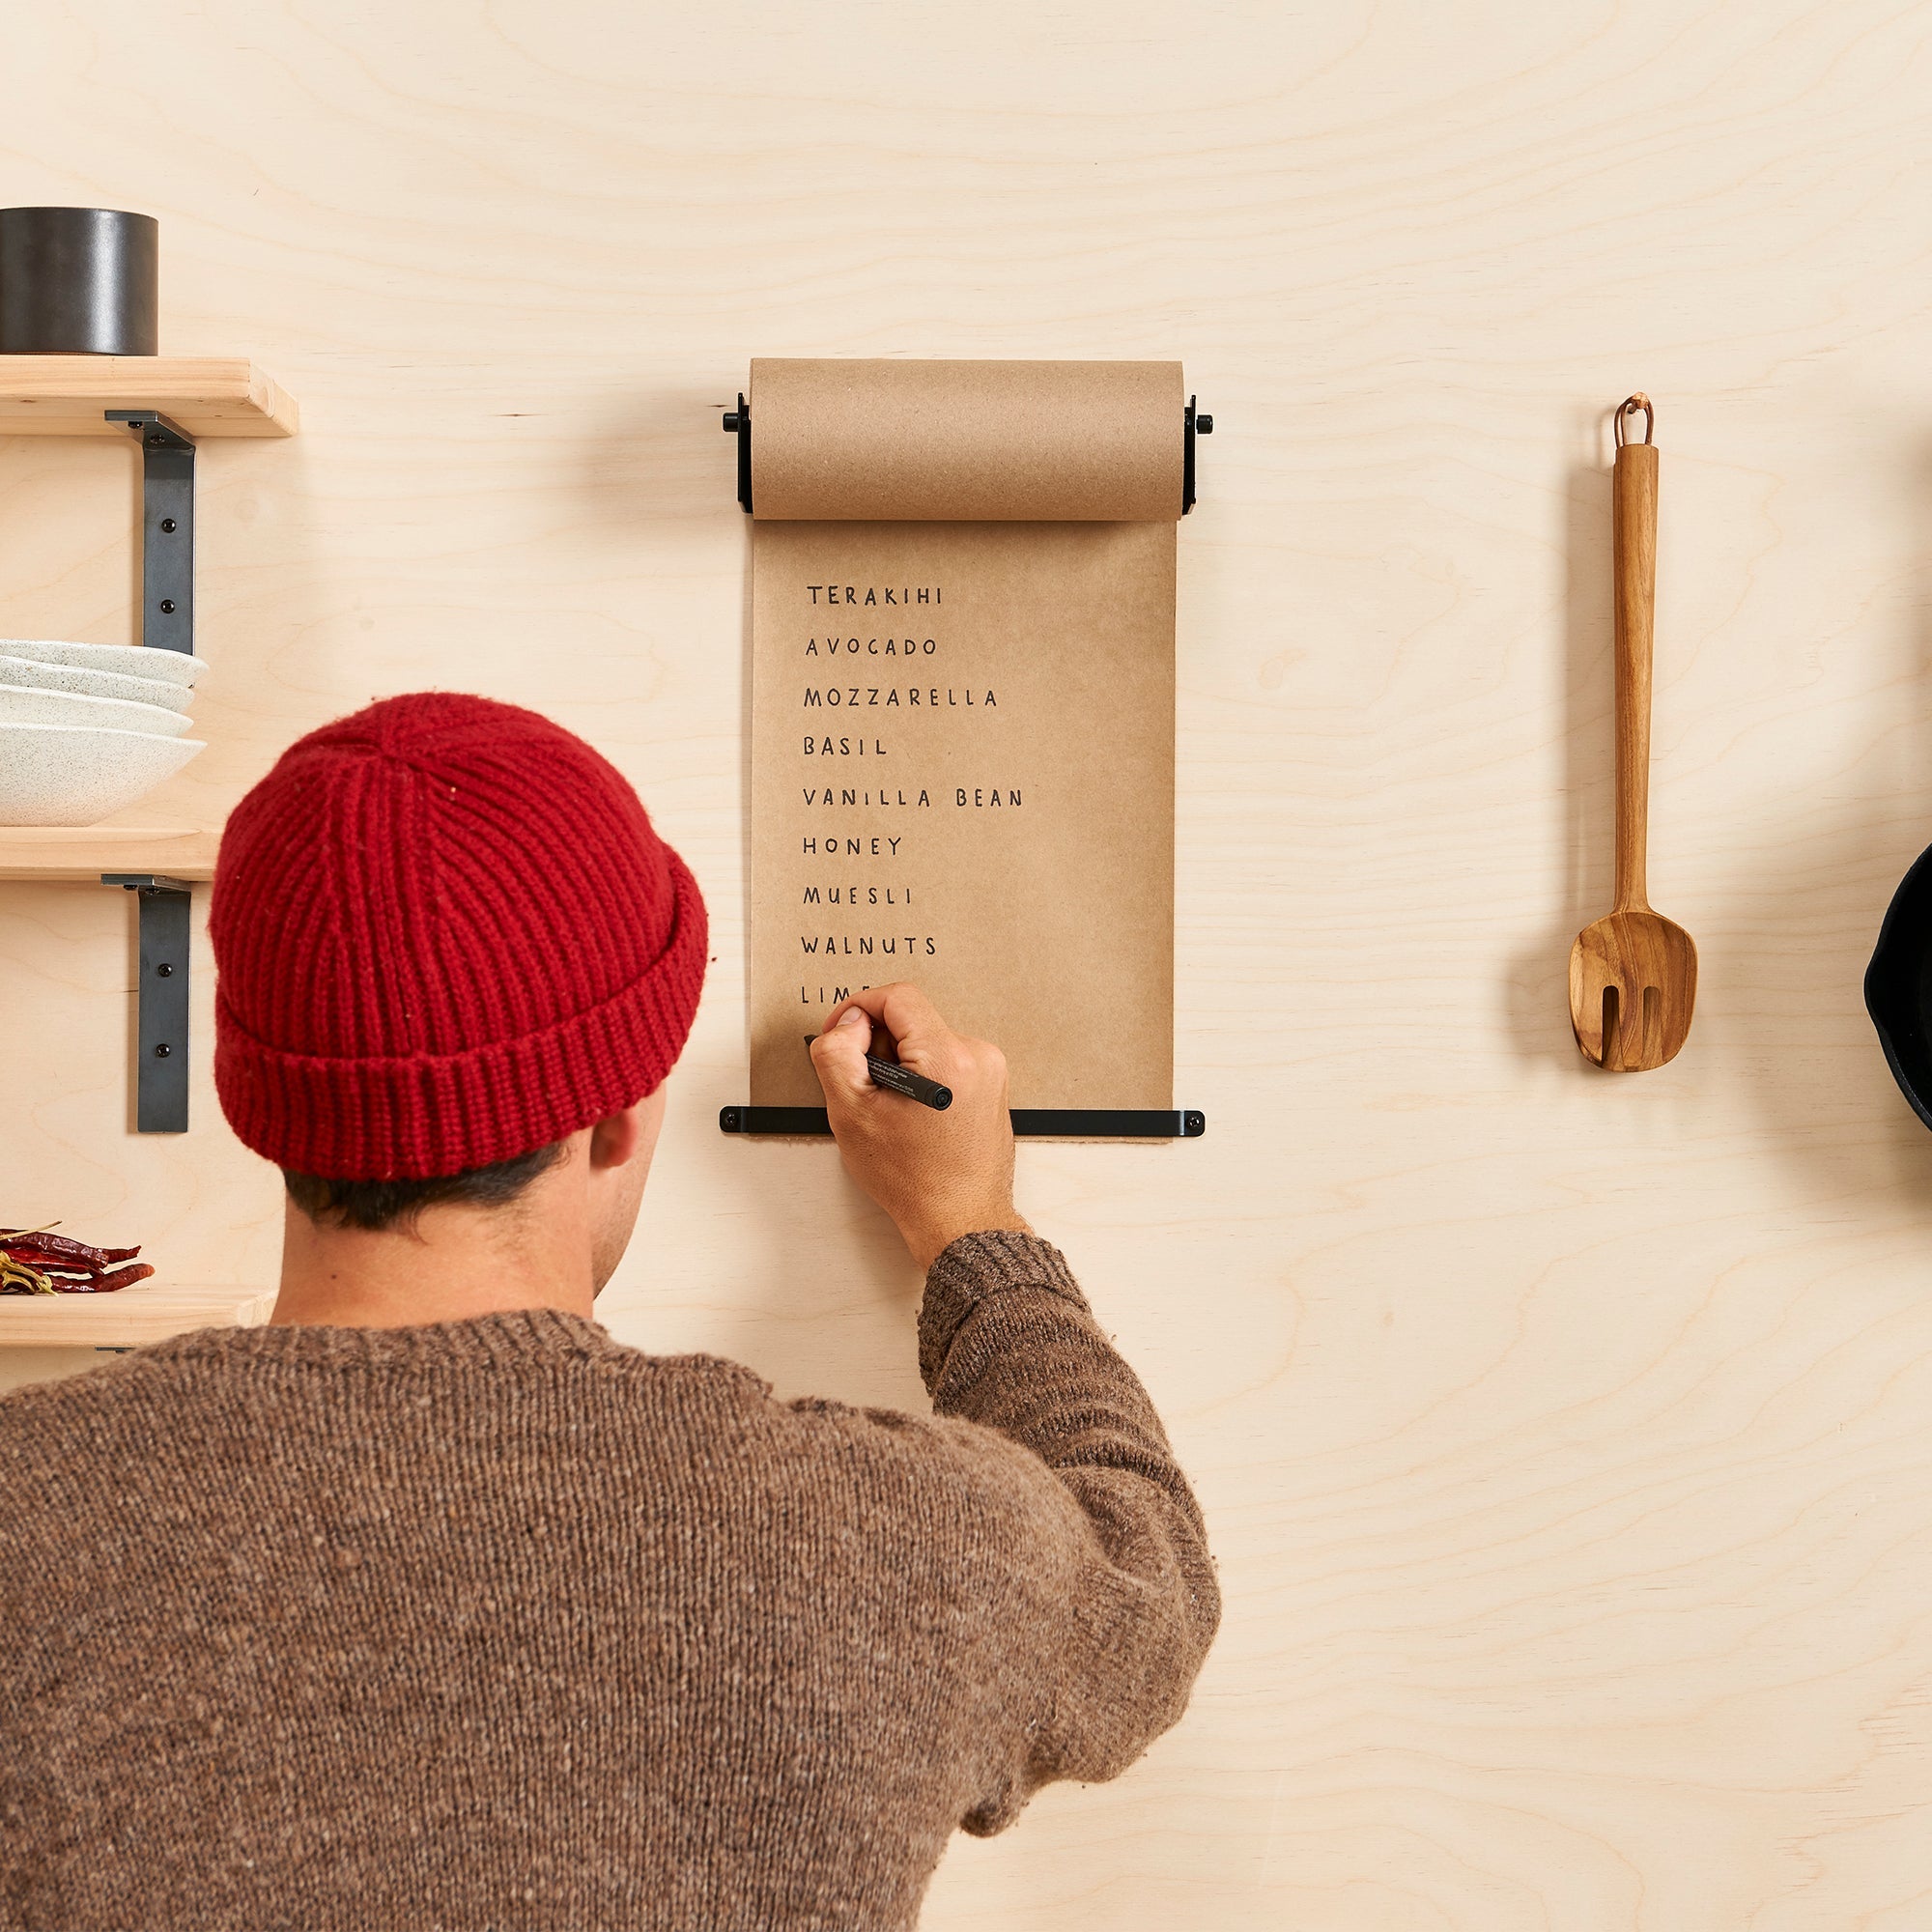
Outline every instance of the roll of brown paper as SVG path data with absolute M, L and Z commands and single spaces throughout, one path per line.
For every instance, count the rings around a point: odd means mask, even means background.
M 1182 509 L 1183 392 L 1181 364 L 1168 361 L 1076 361 L 753 359 L 751 387 L 753 504 L 760 521 L 1172 522 Z
M 753 363 L 752 1103 L 809 1108 L 823 1102 L 803 1040 L 850 991 L 901 979 L 918 982 L 955 1025 L 1006 1048 L 1015 1108 L 1170 1110 L 1173 1106 L 1174 582 L 1183 464 L 1183 377 L 1179 363 L 763 361 Z

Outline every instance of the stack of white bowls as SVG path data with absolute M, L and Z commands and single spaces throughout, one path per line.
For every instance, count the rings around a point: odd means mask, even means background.
M 191 693 L 205 661 L 158 647 L 0 639 L 0 826 L 87 826 L 127 807 L 185 766 L 206 745 L 186 736 Z

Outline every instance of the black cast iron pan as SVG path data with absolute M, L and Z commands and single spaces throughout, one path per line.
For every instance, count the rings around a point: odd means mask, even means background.
M 1922 1122 L 1932 1127 L 1932 847 L 1910 868 L 1889 904 L 1864 981 L 1865 1003 L 1898 1087 Z

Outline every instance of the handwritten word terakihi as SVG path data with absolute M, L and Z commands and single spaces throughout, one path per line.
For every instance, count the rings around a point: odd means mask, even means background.
M 812 604 L 840 605 L 882 606 L 938 605 L 944 600 L 938 587 L 862 587 L 850 585 L 807 585 Z

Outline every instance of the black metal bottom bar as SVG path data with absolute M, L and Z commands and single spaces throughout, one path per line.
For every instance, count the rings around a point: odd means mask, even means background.
M 1053 1109 L 1014 1109 L 1011 1117 L 1015 1137 L 1066 1138 L 1153 1139 L 1199 1138 L 1206 1133 L 1205 1114 L 1197 1110 Z M 761 1106 L 724 1106 L 719 1116 L 720 1130 L 728 1134 L 793 1136 L 828 1136 L 831 1130 L 825 1109 Z

